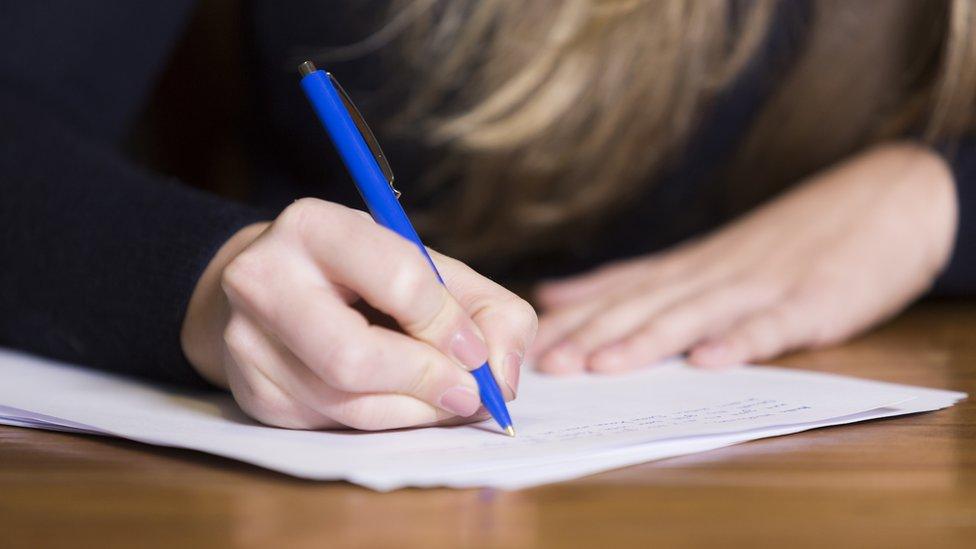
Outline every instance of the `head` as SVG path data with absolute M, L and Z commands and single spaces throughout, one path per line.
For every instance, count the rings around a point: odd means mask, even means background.
M 431 184 L 446 186 L 445 206 L 430 211 L 429 227 L 444 229 L 440 241 L 450 252 L 471 258 L 483 254 L 512 254 L 558 245 L 567 227 L 578 235 L 597 228 L 600 222 L 642 191 L 681 151 L 707 103 L 738 77 L 767 34 L 777 3 L 773 0 L 734 1 L 636 0 L 535 0 L 526 3 L 503 0 L 403 0 L 394 2 L 391 27 L 403 32 L 388 49 L 423 85 L 413 90 L 396 128 L 412 131 L 442 152 L 443 164 L 430 171 Z M 976 99 L 976 7 L 968 0 L 854 2 L 814 0 L 812 23 L 803 51 L 741 143 L 722 180 L 734 191 L 729 208 L 745 208 L 816 169 L 880 140 L 912 134 L 936 143 L 953 139 L 971 128 Z

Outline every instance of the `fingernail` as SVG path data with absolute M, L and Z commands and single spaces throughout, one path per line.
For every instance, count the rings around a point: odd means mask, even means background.
M 444 392 L 439 399 L 439 406 L 444 409 L 457 415 L 464 417 L 472 416 L 481 406 L 480 399 L 477 393 L 465 386 L 456 386 Z
M 482 339 L 469 328 L 463 328 L 454 335 L 450 345 L 450 351 L 459 362 L 471 369 L 475 369 L 481 366 L 487 361 L 488 351 L 486 345 Z
M 515 352 L 510 352 L 505 358 L 503 362 L 504 378 L 505 383 L 511 392 L 513 399 L 517 394 L 517 389 L 519 381 L 521 366 L 523 359 L 519 353 Z

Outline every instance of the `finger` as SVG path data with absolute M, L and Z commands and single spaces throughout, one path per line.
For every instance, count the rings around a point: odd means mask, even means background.
M 628 287 L 627 291 L 611 293 L 573 304 L 545 311 L 539 321 L 539 327 L 534 341 L 529 350 L 529 357 L 536 362 L 567 336 L 603 311 L 629 299 L 635 292 Z
M 232 304 L 248 313 L 261 328 L 276 337 L 325 383 L 338 390 L 352 393 L 389 392 L 409 395 L 458 415 L 469 416 L 480 406 L 476 382 L 472 376 L 439 351 L 425 343 L 399 333 L 368 324 L 363 316 L 322 285 L 315 285 L 301 269 L 283 269 L 280 274 L 256 286 L 253 281 L 246 282 L 252 287 L 242 288 L 239 275 L 225 276 L 225 285 Z M 228 323 L 225 341 L 227 345 L 245 347 L 253 334 L 245 321 Z
M 533 296 L 543 309 L 562 307 L 604 295 L 608 292 L 619 289 L 632 283 L 638 283 L 646 279 L 650 274 L 651 261 L 642 258 L 606 265 L 586 273 L 558 280 L 547 281 L 539 284 Z
M 538 333 L 534 342 L 529 351 L 529 359 L 533 361 L 538 369 L 546 373 L 559 375 L 583 372 L 585 367 L 583 356 L 568 348 L 556 350 L 552 348 L 569 333 L 583 324 L 590 318 L 601 310 L 611 305 L 612 301 L 608 300 L 594 300 L 563 308 L 551 313 L 543 314 L 540 319 Z
M 737 320 L 770 305 L 780 297 L 777 288 L 757 280 L 745 280 L 723 285 L 716 289 L 680 299 L 656 314 L 639 328 L 617 342 L 594 352 L 587 363 L 590 370 L 601 372 L 611 372 L 627 370 L 656 362 L 667 357 L 683 352 L 716 332 L 726 329 Z
M 720 367 L 736 365 L 749 361 L 770 358 L 797 347 L 810 336 L 812 311 L 808 311 L 798 302 L 786 302 L 761 312 L 725 333 L 698 347 L 690 353 L 689 361 L 693 364 L 705 367 Z
M 578 326 L 567 332 L 554 344 L 552 349 L 542 357 L 541 364 L 545 365 L 552 360 L 550 356 L 576 355 L 574 362 L 586 361 L 588 356 L 599 349 L 617 342 L 640 327 L 663 305 L 662 298 L 678 299 L 667 293 L 658 293 L 645 289 L 638 289 L 639 294 L 629 299 L 622 299 L 593 314 Z
M 606 344 L 635 328 L 635 323 L 643 320 L 691 292 L 696 292 L 730 277 L 735 272 L 726 267 L 702 262 L 693 252 L 701 246 L 691 243 L 646 260 L 640 283 L 607 290 L 605 295 L 595 295 L 591 300 L 549 311 L 542 317 L 536 344 L 531 352 L 533 358 L 539 360 L 541 370 L 549 372 L 553 369 L 574 371 L 584 368 L 586 352 Z M 583 337 L 582 351 L 576 348 L 574 343 L 562 341 L 575 332 Z M 600 312 L 611 308 L 618 309 L 613 319 L 600 320 Z M 546 365 L 540 359 L 543 354 L 549 354 Z M 593 330 L 585 326 L 591 321 L 596 323 Z M 643 316 L 637 309 L 646 308 Z M 633 299 L 642 302 L 632 304 Z
M 546 371 L 568 363 L 576 367 L 596 365 L 598 371 L 608 371 L 632 368 L 638 366 L 635 361 L 643 360 L 637 353 L 643 350 L 623 340 L 642 338 L 640 327 L 669 307 L 691 298 L 711 285 L 723 283 L 714 280 L 719 274 L 705 271 L 697 276 L 678 280 L 653 289 L 648 284 L 635 288 L 631 294 L 620 296 L 610 305 L 592 314 L 585 320 L 563 334 L 540 359 L 540 368 Z M 619 347 L 601 354 L 606 356 L 594 362 L 586 360 L 591 353 L 602 347 L 610 346 L 615 343 L 620 343 Z
M 453 414 L 409 396 L 393 394 L 356 394 L 338 390 L 325 383 L 282 344 L 261 331 L 253 322 L 238 317 L 232 321 L 235 332 L 234 341 L 247 340 L 246 345 L 238 344 L 228 346 L 229 353 L 241 371 L 236 375 L 251 379 L 249 386 L 259 386 L 264 395 L 257 401 L 265 402 L 281 400 L 265 390 L 275 390 L 284 395 L 293 395 L 289 402 L 298 412 L 291 408 L 285 411 L 292 417 L 297 413 L 314 412 L 310 417 L 326 418 L 309 424 L 302 423 L 281 426 L 308 428 L 331 428 L 342 426 L 363 430 L 379 430 L 464 421 Z M 266 417 L 281 417 L 263 409 L 256 412 Z M 273 423 L 279 425 L 283 422 L 279 419 Z M 273 387 L 262 387 L 270 383 Z M 472 419 L 483 419 L 482 415 Z
M 539 323 L 533 307 L 524 300 L 492 281 L 480 275 L 463 263 L 431 250 L 431 256 L 437 265 L 450 292 L 479 327 L 487 340 L 489 352 L 489 363 L 506 400 L 512 400 L 517 394 L 520 371 L 525 355 L 534 338 Z
M 374 307 L 394 318 L 404 331 L 449 355 L 470 370 L 480 367 L 487 361 L 488 352 L 483 336 L 477 326 L 438 280 L 430 266 L 418 248 L 409 241 L 365 218 L 359 212 L 339 205 L 317 200 L 303 200 L 296 203 L 280 216 L 285 220 L 282 230 L 296 235 L 320 268 L 330 280 L 354 291 Z
M 226 369 L 228 385 L 237 403 L 247 415 L 265 424 L 278 427 L 294 429 L 326 429 L 338 426 L 335 421 L 317 412 L 289 394 L 258 370 L 237 364 L 236 360 L 229 353 L 224 362 L 232 363 Z

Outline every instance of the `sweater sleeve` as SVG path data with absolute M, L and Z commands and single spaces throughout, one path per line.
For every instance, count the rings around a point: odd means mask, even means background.
M 65 361 L 168 382 L 197 385 L 203 384 L 181 352 L 179 335 L 185 308 L 198 278 L 217 249 L 238 229 L 263 217 L 260 212 L 187 187 L 174 180 L 143 170 L 126 159 L 119 144 L 145 99 L 185 18 L 190 2 L 141 3 L 42 1 L 6 3 L 0 10 L 0 263 L 0 344 Z
M 958 223 L 953 251 L 947 266 L 936 282 L 932 292 L 936 295 L 947 296 L 976 296 L 976 136 L 963 139 L 953 147 L 946 148 L 944 153 L 952 169 L 955 183 L 958 209 Z

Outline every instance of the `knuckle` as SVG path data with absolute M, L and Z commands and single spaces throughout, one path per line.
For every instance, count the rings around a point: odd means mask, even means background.
M 314 198 L 302 198 L 295 201 L 283 210 L 276 220 L 274 226 L 304 244 L 314 238 L 327 238 L 335 242 L 347 242 L 360 238 L 363 231 L 375 226 L 367 214 L 364 218 L 363 213 L 332 202 Z M 322 231 L 327 225 L 328 231 Z
M 221 285 L 225 291 L 241 297 L 248 297 L 254 295 L 262 286 L 266 274 L 263 262 L 254 252 L 246 251 L 238 255 L 226 265 L 221 274 Z
M 405 304 L 410 304 L 415 296 L 429 283 L 429 273 L 421 269 L 417 262 L 414 261 L 401 262 L 393 275 L 391 296 L 396 300 Z
M 346 344 L 337 348 L 328 359 L 328 363 L 324 365 L 320 373 L 323 380 L 332 387 L 345 391 L 354 392 L 362 389 L 367 379 L 368 352 L 363 345 L 351 344 Z
M 275 225 L 286 230 L 294 233 L 300 235 L 306 234 L 310 226 L 320 219 L 326 203 L 318 199 L 310 198 L 302 198 L 295 201 L 283 210 L 276 220 Z
M 435 303 L 431 298 L 431 289 L 434 282 L 430 269 L 421 263 L 421 258 L 410 258 L 410 260 L 399 261 L 393 271 L 390 281 L 388 296 L 389 305 L 393 311 L 402 312 L 411 312 L 423 308 L 428 308 L 436 305 L 437 309 L 431 315 L 420 315 L 431 322 L 436 318 L 438 313 L 444 308 L 446 297 L 442 293 L 440 303 Z M 412 328 L 423 329 L 425 325 Z

